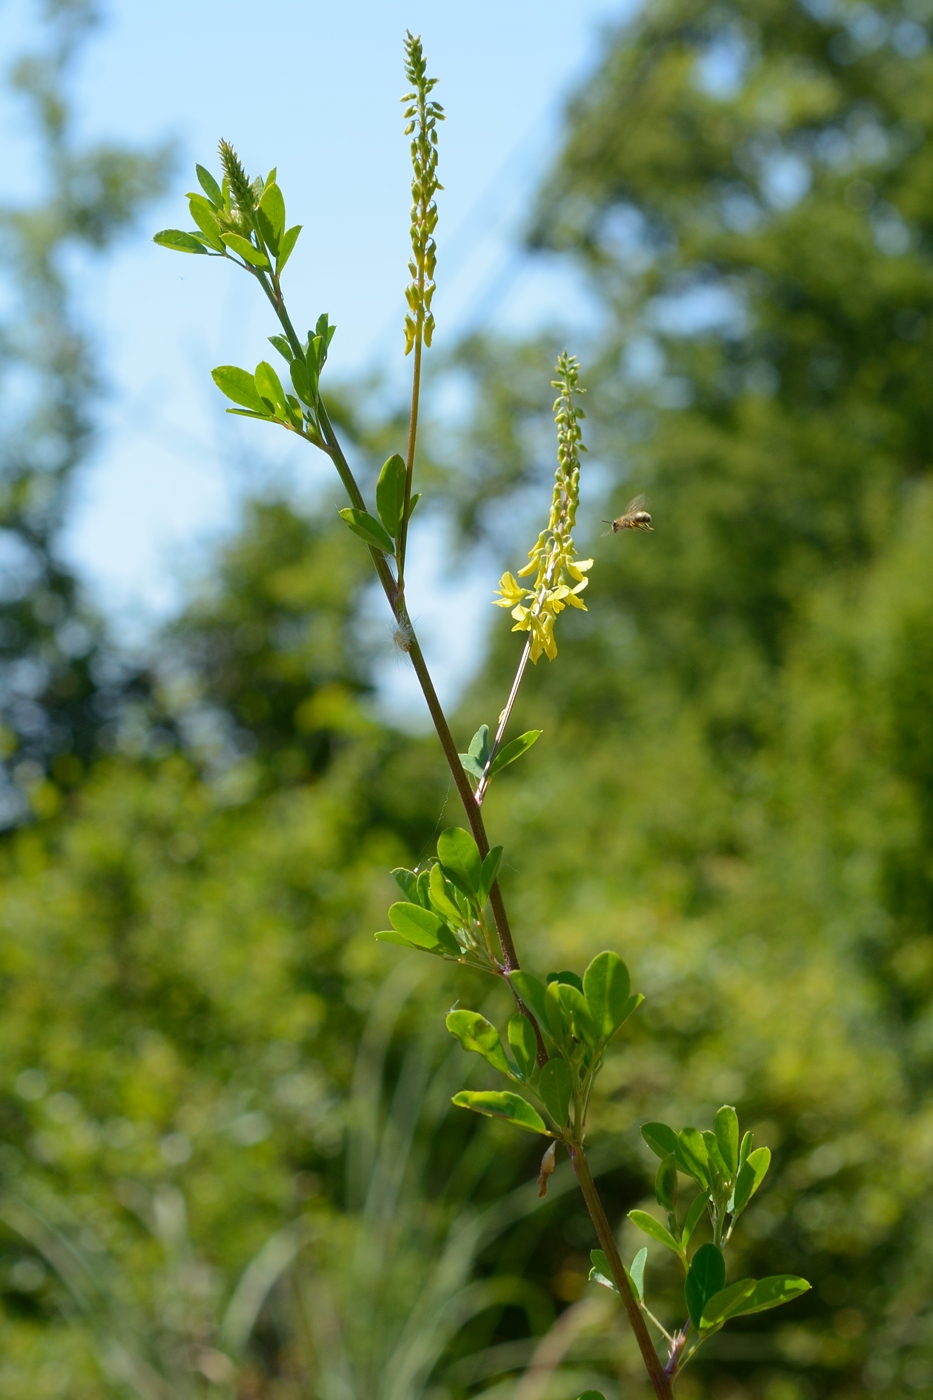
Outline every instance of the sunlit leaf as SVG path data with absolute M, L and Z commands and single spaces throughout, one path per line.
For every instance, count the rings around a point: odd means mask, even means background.
M 633 1210 L 628 1213 L 628 1218 L 641 1230 L 655 1240 L 679 1255 L 681 1251 L 679 1244 L 667 1229 L 646 1212 L 639 1210 Z
M 505 1075 L 510 1074 L 510 1068 L 497 1031 L 483 1016 L 476 1012 L 465 1010 L 455 1010 L 446 1017 L 447 1028 L 465 1050 L 480 1054 L 495 1068 Z
M 460 1091 L 451 1099 L 454 1104 L 489 1116 L 502 1119 L 518 1127 L 528 1131 L 547 1135 L 547 1130 L 544 1122 L 532 1105 L 518 1095 L 508 1091 Z

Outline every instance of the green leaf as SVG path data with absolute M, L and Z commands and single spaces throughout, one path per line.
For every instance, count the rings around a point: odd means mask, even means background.
M 404 868 L 397 868 L 390 871 L 391 875 L 408 902 L 419 904 L 423 903 L 419 896 L 418 889 L 418 875 L 414 872 Z
M 212 370 L 212 378 L 222 393 L 234 402 L 269 418 L 270 412 L 256 387 L 253 375 L 241 368 L 233 366 L 220 366 Z
M 468 751 L 470 755 L 478 758 L 481 763 L 485 764 L 488 759 L 490 748 L 490 734 L 489 725 L 481 724 L 471 740 Z
M 266 254 L 252 244 L 248 239 L 238 234 L 225 232 L 221 236 L 224 243 L 233 251 L 237 253 L 249 264 L 255 267 L 267 269 L 270 265 Z
M 422 493 L 415 493 L 410 497 L 408 516 L 409 520 L 410 520 L 418 503 L 422 497 Z
M 569 1013 L 565 1014 L 560 999 L 561 983 L 553 982 L 546 985 L 544 1001 L 546 1028 L 558 1044 L 567 1048 L 567 1041 L 571 1031 L 571 1018 Z
M 694 1128 L 689 1127 L 682 1130 L 677 1139 L 677 1145 L 674 1150 L 679 1167 L 688 1175 L 692 1177 L 703 1187 L 709 1186 L 709 1165 L 706 1145 L 700 1132 Z
M 661 1123 L 652 1122 L 642 1125 L 641 1132 L 644 1140 L 654 1153 L 662 1159 L 676 1152 L 677 1142 L 677 1136 L 673 1129 Z
M 497 774 L 524 754 L 537 740 L 543 731 L 539 730 L 530 730 L 511 741 L 498 751 L 490 768 L 490 776 Z
M 596 1282 L 618 1293 L 606 1255 L 602 1250 L 595 1249 L 590 1252 L 592 1267 L 588 1280 Z
M 221 253 L 225 250 L 213 205 L 201 195 L 194 195 L 189 198 L 189 209 L 193 219 L 211 246 Z
M 461 1091 L 452 1098 L 454 1105 L 466 1108 L 492 1117 L 499 1118 L 527 1131 L 549 1135 L 544 1122 L 532 1105 L 518 1095 L 508 1091 Z
M 267 185 L 259 202 L 258 210 L 268 224 L 272 235 L 272 240 L 266 239 L 273 252 L 277 252 L 285 229 L 285 221 L 286 215 L 284 198 L 278 185 L 274 182 Z
M 478 893 L 480 905 L 485 905 L 496 879 L 503 852 L 503 846 L 496 846 L 491 848 L 482 862 L 480 884 Z
M 196 164 L 196 173 L 198 181 L 211 203 L 218 209 L 224 208 L 224 201 L 222 191 L 215 179 L 207 169 L 200 164 Z
M 478 779 L 482 778 L 489 753 L 489 725 L 482 724 L 472 738 L 467 754 L 459 754 L 462 765 L 465 769 Z
M 286 361 L 290 364 L 294 358 L 294 354 L 288 341 L 284 336 L 278 335 L 273 335 L 267 338 L 271 344 L 276 348 Z
M 754 1133 L 748 1130 L 743 1136 L 739 1154 L 739 1163 L 740 1167 L 744 1164 L 754 1147 Z
M 315 407 L 315 395 L 312 388 L 310 376 L 306 364 L 297 358 L 293 357 L 290 362 L 289 370 L 292 383 L 299 398 L 308 406 Z
M 297 225 L 289 229 L 283 236 L 280 242 L 277 259 L 277 272 L 281 273 L 293 250 L 303 226 Z
M 541 1068 L 537 1091 L 539 1096 L 559 1127 L 566 1126 L 570 1102 L 572 1095 L 572 1078 L 570 1068 L 562 1058 L 552 1058 Z
M 524 1005 L 528 1007 L 541 1029 L 548 1032 L 547 1010 L 545 1000 L 545 988 L 537 979 L 527 972 L 518 970 L 510 973 L 509 978 L 511 984 L 515 989 Z
M 510 1019 L 508 1026 L 508 1040 L 520 1072 L 526 1080 L 530 1079 L 535 1070 L 537 1058 L 537 1040 L 532 1025 L 525 1015 L 518 1013 Z
M 376 501 L 379 516 L 388 532 L 393 538 L 397 538 L 400 532 L 403 513 L 406 479 L 406 466 L 400 454 L 395 454 L 386 460 L 380 472 L 376 489 Z
M 709 1130 L 704 1130 L 701 1135 L 706 1147 L 709 1164 L 711 1184 L 725 1182 L 731 1180 L 731 1175 L 721 1155 L 715 1133 Z
M 350 507 L 337 511 L 341 518 L 348 524 L 349 528 L 369 546 L 380 550 L 390 555 L 394 555 L 394 544 L 379 521 L 365 511 Z
M 751 1152 L 739 1170 L 734 1193 L 734 1207 L 736 1214 L 744 1209 L 759 1187 L 770 1166 L 771 1155 L 769 1148 L 763 1147 Z
M 679 1255 L 681 1251 L 680 1245 L 667 1229 L 646 1212 L 639 1210 L 633 1210 L 628 1213 L 628 1218 L 641 1230 L 655 1240 Z
M 439 944 L 428 946 L 420 943 L 416 944 L 395 929 L 375 931 L 374 938 L 378 941 L 390 943 L 409 949 L 414 949 L 427 952 L 434 955 L 443 956 L 445 949 Z
M 457 1010 L 450 1013 L 446 1019 L 447 1028 L 465 1050 L 477 1053 L 484 1057 L 495 1069 L 508 1076 L 511 1071 L 497 1031 L 483 1016 L 475 1012 L 464 1010 Z
M 627 967 L 615 953 L 608 951 L 597 954 L 586 970 L 583 979 L 584 991 L 597 1033 L 601 1040 L 609 1041 L 625 1017 L 625 1009 L 630 993 L 630 979 Z
M 392 904 L 389 910 L 389 918 L 393 928 L 414 946 L 430 949 L 438 946 L 455 955 L 459 955 L 461 951 L 452 933 L 437 915 L 422 906 L 406 902 Z
M 705 1192 L 701 1190 L 692 1201 L 687 1213 L 681 1235 L 683 1248 L 686 1249 L 697 1225 L 703 1216 L 707 1206 L 708 1198 Z
M 648 1252 L 646 1247 L 642 1247 L 635 1256 L 628 1272 L 636 1295 L 640 1300 L 644 1300 L 644 1274 Z
M 716 1113 L 714 1123 L 715 1135 L 720 1155 L 726 1167 L 728 1179 L 734 1178 L 739 1166 L 739 1125 L 736 1111 L 733 1106 L 723 1105 Z
M 627 999 L 622 1009 L 622 1014 L 616 1030 L 618 1030 L 630 1016 L 644 1001 L 644 995 L 640 993 L 633 993 Z
M 760 1280 L 741 1280 L 715 1294 L 707 1303 L 704 1309 L 701 1324 L 704 1329 L 720 1325 L 728 1319 L 770 1309 L 792 1300 L 810 1289 L 811 1285 L 801 1277 L 789 1275 L 776 1275 Z
M 588 1004 L 582 992 L 573 984 L 559 983 L 559 998 L 562 1009 L 571 1018 L 572 1030 L 575 1037 L 595 1050 L 600 1042 Z
M 684 1295 L 688 1313 L 695 1327 L 699 1329 L 704 1310 L 713 1297 L 723 1289 L 725 1284 L 725 1264 L 721 1250 L 710 1242 L 701 1246 L 693 1257 L 684 1286 Z
M 721 1326 L 728 1318 L 737 1315 L 736 1308 L 740 1311 L 742 1305 L 754 1291 L 755 1280 L 745 1278 L 719 1291 L 708 1300 L 704 1308 L 700 1324 L 701 1330 L 707 1330 L 715 1326 Z
M 656 1197 L 658 1204 L 670 1212 L 675 1211 L 677 1200 L 677 1170 L 675 1156 L 671 1153 L 663 1159 L 659 1167 L 656 1179 Z
M 160 246 L 176 251 L 192 254 L 206 254 L 207 250 L 194 234 L 175 229 L 166 229 L 156 233 L 153 237 L 153 242 Z
M 583 989 L 583 984 L 581 979 L 578 974 L 570 970 L 562 970 L 555 972 L 551 972 L 547 974 L 546 981 L 547 985 L 554 983 L 575 987 L 582 995 Z
M 475 898 L 479 893 L 482 877 L 482 866 L 478 848 L 472 836 L 462 828 L 452 827 L 442 832 L 437 842 L 437 855 L 447 877 L 468 897 Z
M 576 1400 L 605 1400 L 603 1393 L 593 1388 L 582 1393 Z
M 269 362 L 261 361 L 256 368 L 254 377 L 256 388 L 263 398 L 271 401 L 284 417 L 287 413 L 287 402 L 284 390 L 278 375 Z
M 442 870 L 439 865 L 433 865 L 429 873 L 429 888 L 431 905 L 442 918 L 456 926 L 462 926 L 464 921 L 462 913 L 449 892 Z

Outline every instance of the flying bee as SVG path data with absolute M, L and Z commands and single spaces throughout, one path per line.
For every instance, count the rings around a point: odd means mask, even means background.
M 644 508 L 645 498 L 642 493 L 631 501 L 622 515 L 612 521 L 602 521 L 611 526 L 611 532 L 616 533 L 628 529 L 653 530 L 651 515 Z

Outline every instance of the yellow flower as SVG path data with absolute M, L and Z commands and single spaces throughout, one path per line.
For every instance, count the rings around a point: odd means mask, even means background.
M 593 559 L 575 560 L 572 536 L 579 496 L 579 454 L 583 449 L 579 420 L 584 416 L 574 401 L 578 372 L 577 360 L 563 352 L 558 362 L 555 386 L 560 391 L 554 409 L 558 432 L 558 460 L 548 527 L 539 536 L 529 555 L 529 563 L 519 570 L 517 579 L 509 571 L 501 577 L 496 605 L 510 609 L 515 623 L 512 631 L 530 631 L 530 658 L 535 664 L 542 653 L 552 660 L 557 654 L 554 626 L 556 617 L 568 605 L 581 610 L 587 610 L 580 596 L 587 584 L 586 572 L 592 567 Z M 535 574 L 533 585 L 525 588 L 517 581 Z
M 522 587 L 511 573 L 507 571 L 502 575 L 497 592 L 501 593 L 501 597 L 493 600 L 495 605 L 506 608 L 511 608 L 523 599 L 527 590 Z

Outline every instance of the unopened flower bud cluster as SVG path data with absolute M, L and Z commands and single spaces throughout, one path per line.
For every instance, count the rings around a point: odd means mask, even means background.
M 412 257 L 408 265 L 413 281 L 406 290 L 408 309 L 405 319 L 406 355 L 412 350 L 420 332 L 427 347 L 431 345 L 434 326 L 431 305 L 435 288 L 436 246 L 433 238 L 438 216 L 434 196 L 443 186 L 437 181 L 437 122 L 444 120 L 443 107 L 428 98 L 438 79 L 426 77 L 426 65 L 420 40 L 409 33 L 406 44 L 406 74 L 414 89 L 401 100 L 407 104 L 404 115 L 407 122 L 405 134 L 412 135 L 411 156 L 413 166 L 411 225 Z

